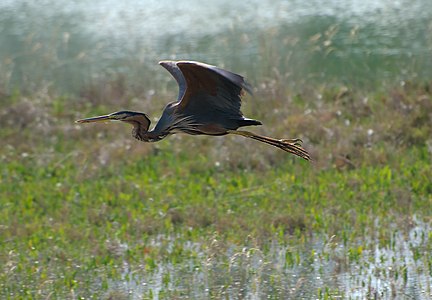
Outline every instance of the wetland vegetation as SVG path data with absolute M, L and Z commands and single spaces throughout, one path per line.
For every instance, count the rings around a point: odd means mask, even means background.
M 245 10 L 245 16 L 219 32 L 183 33 L 191 41 L 183 41 L 177 36 L 160 37 L 152 35 L 133 46 L 133 33 L 121 47 L 114 32 L 112 39 L 86 36 L 75 20 L 86 18 L 65 9 L 43 15 L 52 26 L 47 32 L 39 31 L 44 22 L 34 18 L 39 9 L 30 5 L 20 7 L 18 2 L 1 6 L 0 22 L 7 25 L 0 35 L 0 298 L 5 299 L 425 299 L 432 297 L 432 102 L 430 18 L 431 10 L 422 11 L 415 20 L 409 18 L 411 8 L 397 29 L 390 20 L 387 34 L 372 29 L 374 23 L 382 30 L 387 27 L 376 20 L 356 24 L 356 19 L 339 19 L 331 15 L 299 19 L 260 19 L 266 25 L 249 32 L 242 24 L 257 12 Z M 255 87 L 253 96 L 244 97 L 243 113 L 264 122 L 253 131 L 281 138 L 300 137 L 314 158 L 313 164 L 294 158 L 277 149 L 238 137 L 202 137 L 176 135 L 154 144 L 141 143 L 130 137 L 130 128 L 120 124 L 102 124 L 84 127 L 73 122 L 79 118 L 127 108 L 147 112 L 152 118 L 158 117 L 164 105 L 176 97 L 176 86 L 168 73 L 155 67 L 158 59 L 195 59 L 218 65 L 245 75 Z M 28 21 L 19 26 L 18 16 L 27 10 Z M 373 47 L 367 53 L 367 37 L 373 36 Z M 406 29 L 414 24 L 408 36 Z

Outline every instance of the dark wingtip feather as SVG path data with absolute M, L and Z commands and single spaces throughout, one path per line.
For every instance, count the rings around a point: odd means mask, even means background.
M 178 61 L 177 64 L 191 64 L 203 67 L 212 71 L 227 79 L 236 85 L 240 87 L 245 91 L 250 94 L 253 95 L 253 89 L 251 85 L 246 81 L 244 77 L 240 75 L 224 69 L 222 69 L 213 65 L 195 61 Z
M 253 95 L 253 89 L 252 85 L 251 85 L 243 78 L 242 88 L 251 95 Z
M 180 100 L 183 96 L 186 90 L 187 86 L 184 76 L 180 69 L 178 68 L 177 63 L 176 61 L 165 60 L 163 61 L 159 61 L 159 65 L 163 66 L 174 78 L 177 82 L 179 89 L 178 100 Z

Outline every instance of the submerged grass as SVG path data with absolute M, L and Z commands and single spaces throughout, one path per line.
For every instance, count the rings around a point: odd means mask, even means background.
M 301 137 L 314 158 L 312 164 L 287 156 L 284 152 L 237 137 L 212 138 L 208 137 L 173 136 L 156 144 L 145 144 L 133 141 L 123 125 L 78 126 L 72 122 L 77 118 L 126 108 L 142 110 L 157 115 L 167 100 L 176 96 L 165 92 L 136 93 L 126 88 L 121 79 L 85 89 L 80 97 L 60 97 L 43 88 L 29 96 L 17 92 L 1 96 L 0 203 L 0 296 L 5 299 L 129 299 L 230 298 L 267 297 L 276 299 L 297 298 L 390 298 L 407 294 L 427 298 L 431 293 L 430 281 L 424 278 L 432 274 L 432 241 L 429 231 L 432 213 L 431 122 L 431 100 L 430 83 L 405 83 L 396 87 L 368 92 L 350 89 L 344 86 L 320 86 L 292 92 L 281 82 L 265 82 L 256 90 L 255 97 L 245 101 L 244 114 L 264 121 L 265 126 L 253 130 L 277 137 Z M 110 95 L 119 101 L 100 101 Z

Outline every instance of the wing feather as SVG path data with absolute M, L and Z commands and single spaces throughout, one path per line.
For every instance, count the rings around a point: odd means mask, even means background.
M 165 120 L 164 115 L 176 118 L 181 118 L 186 116 L 196 124 L 217 124 L 223 128 L 228 129 L 235 129 L 240 126 L 259 125 L 259 121 L 251 120 L 244 117 L 241 111 L 241 97 L 243 90 L 251 93 L 251 88 L 242 76 L 216 67 L 211 65 L 193 61 L 163 61 L 159 63 L 169 71 L 176 80 L 179 86 L 179 94 L 177 102 L 169 103 L 165 109 L 161 119 Z M 161 127 L 163 122 L 160 121 L 155 128 Z
M 177 66 L 175 61 L 160 61 L 159 64 L 165 68 L 174 77 L 178 84 L 179 88 L 178 101 L 182 99 L 184 94 L 186 90 L 186 81 L 181 71 Z
M 228 115 L 238 116 L 242 116 L 240 111 L 242 90 L 251 91 L 250 86 L 245 81 L 243 77 L 228 71 L 209 65 L 202 63 L 190 61 L 180 61 L 175 64 L 181 71 L 186 82 L 186 90 L 179 104 L 178 109 L 187 111 L 190 113 L 212 110 L 223 112 Z

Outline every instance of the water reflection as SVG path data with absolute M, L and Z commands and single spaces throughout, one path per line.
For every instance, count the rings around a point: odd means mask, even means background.
M 172 0 L 122 1 L 107 0 L 87 1 L 55 1 L 49 0 L 34 2 L 5 0 L 0 3 L 0 44 L 0 71 L 3 81 L 9 86 L 47 81 L 54 83 L 54 87 L 78 88 L 104 73 L 121 73 L 133 77 L 139 77 L 155 65 L 158 60 L 168 58 L 201 60 L 247 73 L 248 77 L 274 76 L 271 70 L 277 69 L 279 74 L 289 74 L 291 81 L 316 79 L 328 82 L 333 78 L 353 82 L 365 80 L 373 81 L 388 78 L 411 78 L 431 76 L 432 64 L 430 57 L 432 50 L 432 40 L 430 34 L 432 26 L 432 9 L 428 0 L 406 1 L 367 0 L 343 1 L 339 0 L 287 1 L 231 1 L 227 0 L 204 2 L 197 0 L 176 1 Z
M 274 298 L 279 299 L 314 299 L 327 297 L 357 299 L 391 299 L 398 298 L 429 299 L 432 295 L 432 287 L 429 272 L 427 250 L 431 243 L 429 233 L 432 228 L 429 224 L 416 220 L 416 225 L 407 232 L 401 232 L 396 228 L 388 243 L 384 245 L 377 239 L 365 239 L 344 245 L 335 242 L 336 237 L 322 238 L 315 237 L 303 245 L 281 245 L 275 241 L 265 253 L 259 249 L 251 247 L 239 249 L 235 246 L 230 247 L 227 251 L 221 252 L 217 244 L 204 250 L 200 244 L 185 243 L 184 247 L 194 253 L 194 257 L 179 264 L 162 262 L 153 272 L 147 272 L 144 267 L 139 271 L 130 272 L 129 266 L 125 266 L 123 280 L 110 283 L 109 291 L 123 292 L 136 299 L 152 295 L 154 299 L 172 297 L 179 299 L 239 298 L 256 299 Z M 152 242 L 156 246 L 167 243 L 165 238 L 161 236 Z M 176 241 L 171 239 L 171 247 Z

